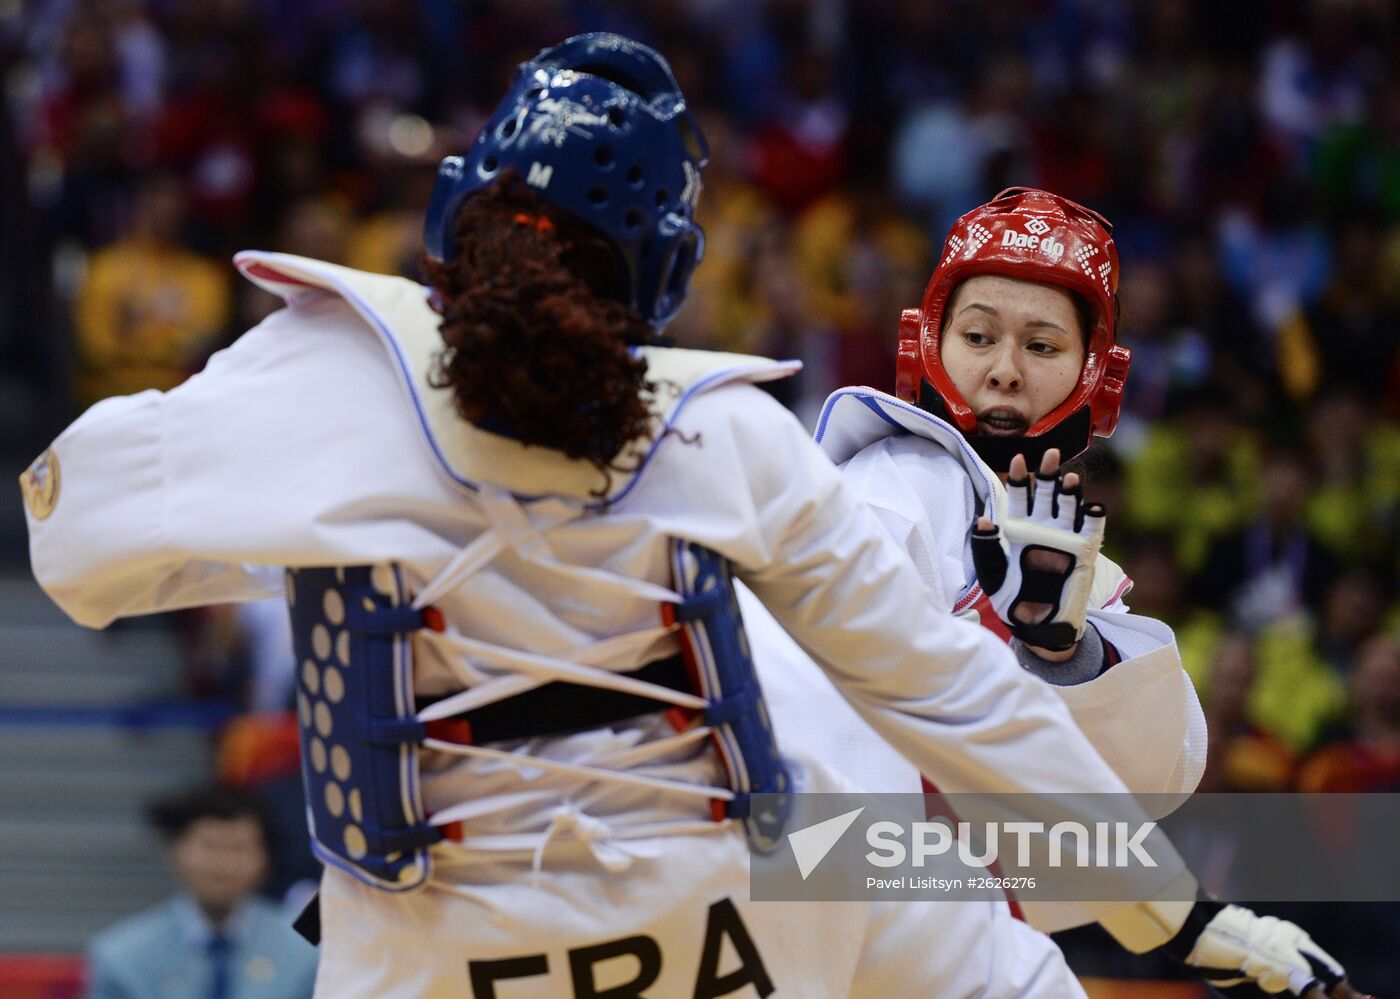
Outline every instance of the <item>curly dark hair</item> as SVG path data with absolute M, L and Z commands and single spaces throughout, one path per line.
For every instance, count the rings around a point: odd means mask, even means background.
M 604 473 L 632 470 L 616 463 L 626 443 L 649 432 L 652 418 L 642 393 L 656 390 L 646 378 L 647 360 L 629 353 L 628 345 L 653 341 L 654 332 L 626 302 L 630 279 L 623 259 L 601 234 L 546 204 L 514 174 L 506 173 L 489 187 L 467 198 L 454 221 L 457 257 L 449 262 L 425 258 L 423 267 L 434 294 L 444 346 L 437 356 L 431 383 L 452 390 L 458 415 L 481 428 L 591 462 Z

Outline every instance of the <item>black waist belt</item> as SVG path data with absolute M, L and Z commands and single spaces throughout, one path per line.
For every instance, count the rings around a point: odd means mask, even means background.
M 479 744 L 551 735 L 561 735 L 603 727 L 641 715 L 666 710 L 673 706 L 669 702 L 614 690 L 565 682 L 552 682 L 543 686 L 496 703 L 473 709 L 429 725 L 431 735 L 434 728 L 457 741 Z M 634 671 L 618 674 L 681 692 L 691 692 L 693 688 L 683 656 L 678 654 L 651 662 Z M 419 698 L 416 706 L 420 710 L 442 698 Z

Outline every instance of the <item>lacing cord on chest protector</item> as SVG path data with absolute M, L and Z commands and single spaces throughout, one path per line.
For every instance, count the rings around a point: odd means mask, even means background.
M 476 497 L 492 526 L 464 548 L 427 583 L 408 606 L 350 609 L 346 626 L 355 632 L 408 637 L 437 647 L 464 689 L 392 719 L 370 719 L 368 741 L 382 747 L 409 746 L 592 781 L 612 782 L 710 802 L 712 821 L 684 820 L 612 827 L 568 804 L 556 809 L 544 833 L 480 836 L 464 835 L 472 818 L 558 799 L 558 787 L 473 799 L 437 811 L 418 826 L 423 844 L 440 840 L 469 852 L 533 851 L 537 867 L 546 844 L 558 834 L 584 842 L 605 868 L 622 869 L 633 854 L 618 841 L 715 829 L 714 820 L 742 819 L 759 848 L 776 846 L 783 816 L 750 814 L 750 793 L 789 791 L 788 775 L 779 758 L 743 636 L 726 563 L 700 546 L 676 545 L 679 592 L 650 582 L 558 560 L 544 535 L 581 517 L 581 508 L 554 510 L 534 521 L 509 493 L 488 486 Z M 447 625 L 433 606 L 507 550 L 590 594 L 621 593 L 662 605 L 663 624 L 610 637 L 559 655 L 532 653 L 463 635 Z M 543 733 L 529 702 L 558 704 L 583 691 L 597 692 L 602 709 L 579 713 L 593 727 L 648 711 L 667 710 L 677 734 L 601 753 L 583 764 L 476 744 L 491 738 L 519 738 Z M 731 786 L 722 787 L 636 772 L 639 768 L 694 747 L 710 738 L 718 746 Z M 680 638 L 685 652 L 684 676 L 674 656 L 622 674 L 605 667 L 610 663 L 632 661 L 671 634 Z M 474 732 L 470 719 L 482 719 L 493 705 L 500 707 L 491 730 Z M 685 564 L 694 570 L 688 578 L 678 574 Z

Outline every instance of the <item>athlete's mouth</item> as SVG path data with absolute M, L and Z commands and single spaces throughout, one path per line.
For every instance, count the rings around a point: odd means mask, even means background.
M 978 432 L 985 436 L 1014 436 L 1024 434 L 1029 425 L 1028 421 L 1021 413 L 1009 407 L 996 407 L 985 411 L 978 415 Z

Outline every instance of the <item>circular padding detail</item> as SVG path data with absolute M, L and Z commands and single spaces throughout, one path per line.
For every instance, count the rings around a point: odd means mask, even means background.
M 325 784 L 324 793 L 326 808 L 331 815 L 336 818 L 341 818 L 344 814 L 346 803 L 344 793 L 338 783 L 330 781 Z
M 329 705 L 322 701 L 317 701 L 314 706 L 313 712 L 316 731 L 324 738 L 329 738 L 333 729 L 333 720 Z
M 310 751 L 310 755 L 313 768 L 317 773 L 325 773 L 327 766 L 327 752 L 324 742 L 319 738 L 313 738 L 311 742 Z
M 317 660 L 326 661 L 331 655 L 331 640 L 330 633 L 324 625 L 318 624 L 313 628 L 312 637 L 313 650 Z
M 338 590 L 328 589 L 325 593 L 323 599 L 323 611 L 328 621 L 333 625 L 338 627 L 344 623 L 345 617 L 345 611 L 344 600 Z
M 314 696 L 319 693 L 321 679 L 319 670 L 314 662 L 308 659 L 303 662 L 301 674 L 303 686 L 310 695 Z
M 348 780 L 351 774 L 351 759 L 347 750 L 341 745 L 334 745 L 330 752 L 330 763 L 332 771 L 337 779 L 343 782 Z
M 416 863 L 412 863 L 400 869 L 398 873 L 397 878 L 400 883 L 408 883 L 416 880 L 421 877 L 422 871 L 420 865 Z
M 370 582 L 373 588 L 381 594 L 387 597 L 396 597 L 398 592 L 394 573 L 391 567 L 386 565 L 379 565 L 372 569 Z
M 349 631 L 341 631 L 337 637 L 335 645 L 337 657 L 341 664 L 348 667 L 350 664 L 350 652 L 351 644 Z
M 343 840 L 347 854 L 353 859 L 358 860 L 362 859 L 366 856 L 368 851 L 366 837 L 357 825 L 349 825 L 344 829 Z
M 309 728 L 312 723 L 312 712 L 310 702 L 304 693 L 299 692 L 297 696 L 297 704 L 298 716 L 302 726 Z
M 333 705 L 341 702 L 345 695 L 345 683 L 341 672 L 332 665 L 325 668 L 324 683 L 325 696 Z
M 351 790 L 348 797 L 348 801 L 351 815 L 355 822 L 363 822 L 363 817 L 362 798 L 360 790 L 357 788 Z

